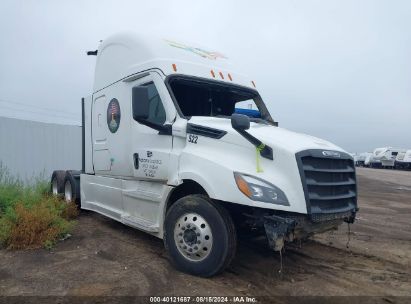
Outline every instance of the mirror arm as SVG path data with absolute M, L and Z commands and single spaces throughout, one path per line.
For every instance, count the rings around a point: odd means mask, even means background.
M 271 147 L 267 145 L 264 144 L 258 139 L 244 130 L 239 129 L 235 129 L 236 131 L 252 144 L 256 147 L 258 147 L 262 145 L 262 143 L 264 146 L 264 148 L 260 151 L 260 155 L 265 158 L 272 160 L 273 160 L 273 151 Z
M 159 135 L 172 135 L 172 126 L 171 124 L 159 125 L 143 119 L 137 119 L 135 120 L 141 124 L 156 130 L 159 131 Z
M 161 128 L 159 131 L 159 135 L 172 135 L 172 125 L 170 124 L 167 124 L 160 126 Z

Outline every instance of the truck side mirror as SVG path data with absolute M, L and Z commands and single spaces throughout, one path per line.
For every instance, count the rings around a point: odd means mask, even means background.
M 132 102 L 133 114 L 133 118 L 138 121 L 142 120 L 146 120 L 149 116 L 149 106 L 150 102 L 148 96 L 148 88 L 143 86 L 139 86 L 132 88 Z
M 248 130 L 250 127 L 250 120 L 248 116 L 240 114 L 232 114 L 231 119 L 231 123 L 232 127 L 236 130 Z

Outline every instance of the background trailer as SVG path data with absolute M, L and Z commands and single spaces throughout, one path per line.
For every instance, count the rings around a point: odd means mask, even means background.
M 75 125 L 67 125 L 34 121 L 5 117 L 0 116 L 0 162 L 6 167 L 13 176 L 18 176 L 22 179 L 29 182 L 31 178 L 43 175 L 46 180 L 49 180 L 52 172 L 56 167 L 64 169 L 81 169 L 81 126 Z

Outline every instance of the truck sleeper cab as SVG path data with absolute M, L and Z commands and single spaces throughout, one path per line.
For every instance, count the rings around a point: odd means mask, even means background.
M 282 129 L 272 118 L 253 82 L 232 68 L 223 54 L 167 40 L 142 37 L 127 32 L 113 36 L 102 42 L 98 50 L 93 95 L 83 99 L 83 171 L 74 175 L 63 191 L 72 199 L 81 199 L 81 208 L 94 211 L 163 239 L 172 261 L 178 269 L 192 274 L 209 277 L 223 271 L 235 255 L 237 234 L 249 231 L 265 234 L 270 248 L 280 251 L 286 242 L 304 238 L 318 232 L 334 229 L 344 222 L 353 223 L 357 209 L 357 195 L 355 169 L 352 157 L 340 148 L 324 140 Z M 55 192 L 59 191 L 56 173 Z

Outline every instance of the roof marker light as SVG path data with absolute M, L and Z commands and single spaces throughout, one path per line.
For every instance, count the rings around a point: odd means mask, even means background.
M 231 81 L 232 81 L 232 77 L 230 73 L 228 73 L 228 77 L 230 80 Z
M 255 83 L 256 82 L 252 81 L 251 82 L 254 87 L 256 87 Z
M 213 78 L 215 78 L 215 74 L 213 70 L 210 71 Z
M 173 62 L 172 67 L 174 71 L 174 72 L 178 72 L 177 71 L 176 63 L 175 65 Z
M 223 79 L 224 79 L 224 76 L 222 72 L 219 72 L 220 77 Z

